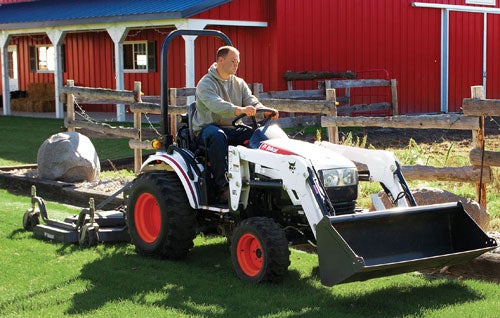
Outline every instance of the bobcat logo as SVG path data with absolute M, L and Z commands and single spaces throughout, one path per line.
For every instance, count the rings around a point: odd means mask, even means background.
M 288 162 L 289 164 L 289 170 L 294 171 L 295 171 L 296 167 L 295 164 L 296 166 L 296 162 Z

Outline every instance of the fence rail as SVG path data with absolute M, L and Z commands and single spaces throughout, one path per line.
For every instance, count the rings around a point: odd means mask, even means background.
M 496 151 L 484 151 L 484 116 L 500 116 L 500 100 L 485 100 L 483 87 L 471 87 L 472 98 L 464 100 L 463 105 L 464 115 L 451 114 L 407 116 L 369 117 L 356 117 L 338 116 L 336 104 L 336 92 L 334 88 L 325 88 L 323 99 L 309 100 L 297 99 L 297 91 L 276 92 L 262 93 L 262 84 L 253 84 L 254 94 L 266 105 L 282 112 L 296 112 L 326 115 L 321 117 L 321 125 L 328 129 L 328 139 L 332 142 L 338 143 L 338 127 L 352 126 L 365 126 L 395 128 L 407 128 L 426 129 L 430 128 L 468 130 L 473 130 L 473 148 L 470 153 L 471 166 L 457 167 L 405 166 L 403 170 L 407 179 L 422 180 L 437 180 L 467 182 L 476 183 L 476 199 L 481 205 L 486 206 L 486 184 L 492 181 L 491 166 L 500 166 L 500 153 Z M 68 80 L 67 86 L 61 88 L 61 92 L 65 97 L 68 111 L 65 123 L 68 130 L 73 131 L 79 127 L 91 130 L 99 133 L 110 134 L 121 137 L 130 138 L 129 145 L 134 151 L 134 172 L 139 172 L 142 162 L 142 149 L 152 149 L 150 140 L 142 140 L 141 119 L 142 113 L 153 114 L 161 114 L 161 108 L 159 104 L 151 101 L 157 101 L 158 97 L 144 97 L 149 102 L 143 102 L 141 96 L 141 82 L 135 82 L 134 91 L 116 91 L 107 89 L 80 87 L 75 87 L 73 80 Z M 105 124 L 97 124 L 75 119 L 74 105 L 75 97 L 87 101 L 123 104 L 129 105 L 131 110 L 134 114 L 134 128 L 115 127 Z M 169 94 L 169 114 L 174 115 L 182 114 L 187 112 L 186 99 L 195 93 L 195 88 L 171 88 Z M 172 136 L 176 134 L 176 120 L 172 119 L 170 127 Z
M 490 166 L 500 166 L 500 151 L 485 151 L 484 126 L 484 116 L 500 116 L 500 100 L 485 100 L 484 95 L 484 88 L 480 86 L 472 86 L 471 91 L 472 98 L 463 99 L 463 115 L 452 114 L 406 116 L 374 117 L 358 117 L 324 116 L 321 120 L 322 126 L 326 128 L 368 126 L 375 127 L 428 129 L 432 128 L 443 129 L 472 130 L 473 147 L 469 155 L 471 166 L 455 167 L 407 166 L 403 167 L 405 178 L 417 180 L 433 180 L 467 182 L 476 183 L 476 201 L 486 208 L 486 184 L 492 181 L 492 172 Z

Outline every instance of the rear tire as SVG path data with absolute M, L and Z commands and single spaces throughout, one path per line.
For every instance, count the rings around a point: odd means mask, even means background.
M 196 222 L 194 210 L 190 206 L 183 186 L 177 175 L 172 172 L 155 172 L 151 173 L 143 173 L 136 178 L 131 188 L 127 208 L 127 221 L 131 240 L 139 254 L 147 256 L 169 259 L 184 259 L 193 245 L 193 240 L 196 235 Z
M 264 217 L 252 217 L 241 222 L 234 232 L 231 241 L 231 256 L 234 268 L 238 277 L 244 280 L 256 283 L 265 282 L 280 282 L 286 274 L 290 265 L 288 243 L 283 230 L 274 220 Z

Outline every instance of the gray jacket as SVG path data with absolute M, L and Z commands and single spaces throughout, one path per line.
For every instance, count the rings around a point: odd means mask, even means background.
M 231 126 L 231 122 L 235 116 L 234 113 L 236 106 L 257 105 L 259 102 L 257 98 L 252 95 L 251 91 L 245 81 L 237 76 L 231 75 L 229 79 L 223 80 L 216 71 L 216 62 L 209 69 L 207 74 L 200 80 L 196 88 L 196 111 L 193 117 L 193 129 L 196 135 L 205 126 L 209 124 L 213 124 L 226 127 Z

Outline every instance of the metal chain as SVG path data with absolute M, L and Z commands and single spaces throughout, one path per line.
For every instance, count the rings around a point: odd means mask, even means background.
M 85 120 L 91 123 L 95 124 L 99 124 L 97 120 L 94 119 L 87 113 L 85 111 L 78 103 L 75 98 L 74 103 L 76 105 L 75 112 L 77 114 Z M 145 118 L 147 121 L 150 127 L 154 132 L 157 136 L 161 138 L 162 136 L 158 130 L 155 127 L 147 113 L 143 113 Z
M 489 117 L 489 121 L 494 123 L 498 126 L 498 130 L 500 130 L 500 123 L 495 120 L 493 116 L 486 116 Z M 486 120 L 486 117 L 485 118 Z
M 86 113 L 84 109 L 80 106 L 75 97 L 74 102 L 75 106 L 76 105 L 77 110 L 75 113 L 77 114 L 85 120 L 91 123 L 95 124 L 99 123 L 91 117 L 91 116 Z
M 147 113 L 143 113 L 145 118 L 148 122 L 151 128 L 156 134 L 157 136 L 161 138 L 162 136 L 154 126 L 150 119 L 150 118 Z

